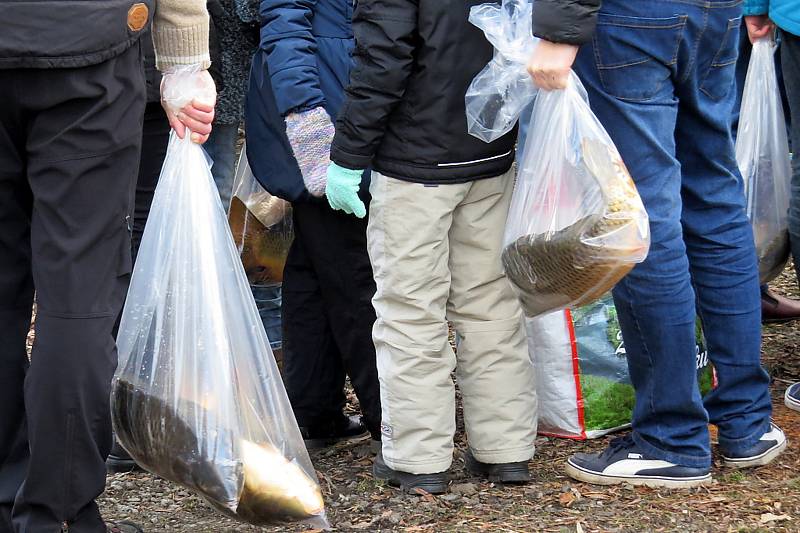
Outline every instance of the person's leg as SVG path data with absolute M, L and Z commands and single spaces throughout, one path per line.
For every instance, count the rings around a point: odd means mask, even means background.
M 677 61 L 692 49 L 696 36 L 691 20 L 704 17 L 693 6 L 672 2 L 608 0 L 604 5 L 594 41 L 581 49 L 576 65 L 576 71 L 586 87 L 593 110 L 612 138 L 635 182 L 650 219 L 651 245 L 648 257 L 625 277 L 613 291 L 626 348 L 631 379 L 636 391 L 632 438 L 636 445 L 647 457 L 691 468 L 709 470 L 711 458 L 707 421 L 697 384 L 695 337 L 695 294 L 692 287 L 681 222 L 681 166 L 675 158 L 675 128 L 679 104 L 673 92 L 673 82 L 678 76 Z M 641 55 L 643 45 L 651 55 L 646 62 L 632 60 Z
M 24 479 L 29 456 L 23 390 L 24 379 L 28 366 L 26 339 L 30 324 L 33 295 L 30 242 L 30 221 L 32 206 L 32 196 L 25 174 L 25 126 L 21 116 L 22 112 L 12 89 L 20 87 L 14 80 L 19 74 L 14 71 L 5 71 L 7 83 L 0 85 L 0 99 L 6 104 L 0 107 L 0 345 L 4 347 L 0 351 L 0 532 L 12 531 L 11 516 L 14 499 Z
M 319 280 L 305 244 L 306 235 L 302 229 L 303 209 L 295 203 L 293 210 L 295 225 L 295 239 L 291 246 L 284 271 L 283 292 L 283 376 L 287 392 L 299 425 L 304 428 L 315 428 L 341 417 L 346 400 L 344 393 L 345 374 L 339 353 L 328 322 Z
M 533 456 L 536 433 L 536 397 L 533 368 L 530 360 L 520 304 L 503 272 L 500 260 L 504 230 L 514 184 L 513 169 L 501 177 L 472 182 L 468 195 L 455 210 L 449 237 L 451 251 L 449 265 L 452 278 L 447 314 L 460 337 L 457 356 L 457 380 L 462 393 L 466 431 L 472 456 L 480 462 L 494 464 L 520 462 L 526 463 Z M 527 474 L 526 464 L 521 472 Z
M 220 197 L 222 205 L 226 212 L 229 210 L 236 164 L 236 143 L 238 135 L 238 125 L 220 124 L 215 123 L 208 140 L 203 146 L 213 161 L 212 172 Z
M 375 321 L 375 313 L 372 302 L 375 291 L 372 269 L 367 252 L 367 221 L 330 208 L 326 202 L 304 204 L 298 207 L 303 211 L 302 230 L 306 238 L 307 250 L 319 281 L 327 319 L 342 359 L 342 363 L 358 398 L 366 426 L 374 439 L 380 440 L 381 409 L 375 349 L 372 337 L 372 331 Z
M 373 332 L 376 349 L 382 412 L 382 459 L 390 469 L 411 474 L 434 474 L 446 471 L 451 466 L 455 428 L 455 392 L 451 374 L 456 365 L 455 355 L 449 344 L 446 305 L 450 290 L 449 251 L 448 235 L 454 210 L 467 193 L 469 185 L 443 185 L 431 187 L 390 178 L 373 171 L 370 191 L 372 195 L 367 238 L 377 291 L 373 301 L 377 318 Z
M 139 50 L 136 45 L 118 57 L 95 66 L 76 69 L 30 71 L 22 99 L 28 115 L 27 173 L 34 200 L 31 227 L 31 250 L 37 305 L 36 334 L 30 366 L 24 383 L 30 457 L 25 480 L 17 495 L 12 520 L 17 531 L 58 532 L 65 521 L 71 533 L 98 533 L 107 530 L 94 500 L 105 489 L 105 460 L 111 446 L 110 387 L 117 356 L 112 330 L 123 302 L 131 269 L 129 224 L 139 158 L 144 100 L 144 83 Z
M 153 198 L 165 157 L 169 140 L 170 128 L 168 120 L 160 102 L 149 102 L 146 107 L 144 118 L 142 134 L 142 146 L 139 167 L 139 171 L 136 185 L 132 235 L 132 254 L 135 261 L 146 224 Z
M 789 229 L 792 254 L 798 279 L 800 279 L 800 153 L 800 100 L 800 37 L 786 32 L 781 32 L 782 40 L 780 55 L 784 81 L 788 102 L 791 126 L 790 132 L 791 144 L 795 152 L 792 161 L 792 179 L 789 216 Z
M 680 106 L 675 133 L 677 157 L 681 164 L 682 186 L 682 222 L 693 284 L 698 297 L 698 306 L 709 355 L 716 372 L 718 384 L 705 398 L 705 406 L 711 422 L 719 426 L 719 442 L 724 451 L 750 449 L 770 427 L 771 404 L 768 387 L 769 377 L 760 364 L 761 326 L 761 296 L 752 228 L 746 215 L 743 183 L 736 164 L 729 118 L 737 95 L 733 85 L 739 28 L 738 21 L 730 22 L 738 10 L 710 9 L 708 23 L 695 60 L 677 90 Z

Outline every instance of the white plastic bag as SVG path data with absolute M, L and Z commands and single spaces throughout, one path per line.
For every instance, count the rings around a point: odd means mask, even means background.
M 482 30 L 495 49 L 494 57 L 474 79 L 468 89 L 465 98 L 468 133 L 486 142 L 494 141 L 512 130 L 524 108 L 533 100 L 537 91 L 525 69 L 538 40 L 532 35 L 532 3 L 528 0 L 503 0 L 502 5 L 484 4 L 471 7 L 469 21 Z
M 292 217 L 292 208 L 290 203 L 267 192 L 255 178 L 249 166 L 246 154 L 246 146 L 243 145 L 236 172 L 228 220 L 250 284 L 261 285 L 279 285 L 283 279 L 283 272 L 290 247 L 294 237 Z
M 326 527 L 322 494 L 277 369 L 202 148 L 187 138 L 180 140 L 173 131 L 141 245 L 119 331 L 118 342 L 120 362 L 112 387 L 112 416 L 117 439 L 138 463 L 155 474 L 194 490 L 220 510 L 237 519 L 258 525 L 305 520 L 317 527 Z
M 527 316 L 532 317 L 555 310 L 587 304 L 599 298 L 617 283 L 635 264 L 645 259 L 649 246 L 649 224 L 646 212 L 632 180 L 615 146 L 589 106 L 583 86 L 573 72 L 566 89 L 540 92 L 534 106 L 522 165 L 519 170 L 506 228 L 502 260 L 507 276 L 516 290 Z
M 773 56 L 776 45 L 768 39 L 754 42 L 743 93 L 736 145 L 736 159 L 744 181 L 747 203 L 747 213 L 753 229 L 759 264 L 760 281 L 765 284 L 778 276 L 783 270 L 788 259 L 790 250 L 788 227 L 791 169 L 786 127 Z

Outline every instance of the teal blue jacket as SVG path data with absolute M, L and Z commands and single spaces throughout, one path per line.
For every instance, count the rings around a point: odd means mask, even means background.
M 779 28 L 796 36 L 800 36 L 800 0 L 745 0 L 744 7 L 744 15 L 759 15 L 768 14 L 770 18 Z

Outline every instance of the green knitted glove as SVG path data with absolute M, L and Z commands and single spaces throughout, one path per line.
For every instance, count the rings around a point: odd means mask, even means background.
M 328 168 L 327 173 L 327 178 L 326 193 L 329 205 L 334 209 L 343 211 L 349 214 L 353 214 L 360 219 L 366 217 L 366 207 L 358 195 L 364 170 L 355 170 L 344 168 L 332 162 Z

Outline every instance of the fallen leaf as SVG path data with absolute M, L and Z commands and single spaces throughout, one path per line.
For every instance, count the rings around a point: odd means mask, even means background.
M 763 524 L 780 521 L 791 520 L 791 517 L 788 515 L 776 515 L 772 513 L 763 513 L 760 518 L 760 523 Z
M 563 506 L 568 507 L 576 500 L 576 496 L 571 492 L 563 492 L 559 497 L 559 501 Z

